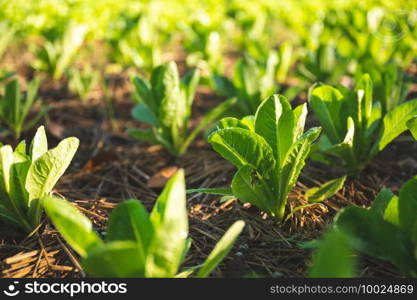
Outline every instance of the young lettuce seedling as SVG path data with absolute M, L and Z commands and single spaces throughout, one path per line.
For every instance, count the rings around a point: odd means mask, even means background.
M 254 116 L 247 116 L 240 120 L 235 118 L 225 118 L 220 121 L 216 129 L 209 137 L 209 142 L 215 150 L 226 159 L 236 166 L 238 170 L 233 179 L 230 190 L 208 189 L 192 190 L 188 192 L 204 192 L 233 195 L 242 201 L 251 203 L 279 221 L 283 221 L 288 194 L 294 186 L 309 154 L 312 144 L 319 136 L 321 128 L 317 127 L 312 128 L 304 133 L 304 128 L 307 112 L 306 104 L 301 105 L 293 110 L 286 98 L 280 95 L 273 95 L 262 102 Z
M 15 138 L 17 141 L 19 139 L 22 132 L 30 129 L 47 113 L 50 108 L 49 106 L 42 106 L 38 114 L 29 122 L 25 124 L 26 119 L 34 103 L 37 93 L 39 85 L 39 80 L 35 79 L 30 82 L 25 97 L 21 97 L 19 83 L 17 79 L 14 79 L 7 84 L 5 88 L 5 92 L 0 102 L 0 120 L 12 131 Z
M 112 50 L 110 54 L 112 60 L 125 66 L 132 67 L 132 65 L 146 71 L 146 73 L 150 72 L 153 68 L 161 63 L 162 59 L 161 49 L 164 44 L 169 38 L 169 34 L 161 28 L 160 20 L 153 14 L 141 12 L 141 13 L 132 15 L 128 12 L 123 12 L 119 17 L 118 26 L 113 28 L 107 36 L 107 40 Z
M 36 70 L 46 71 L 56 80 L 60 79 L 73 60 L 75 56 L 81 47 L 88 32 L 88 27 L 83 24 L 78 24 L 71 22 L 65 26 L 64 31 L 59 34 L 55 32 L 47 34 L 45 34 L 46 42 L 39 48 L 35 48 L 36 59 L 33 65 Z
M 417 175 L 404 184 L 401 188 L 398 196 L 394 195 L 391 190 L 383 189 L 376 197 L 370 209 L 363 208 L 352 206 L 345 208 L 336 216 L 335 223 L 335 227 L 348 236 L 348 241 L 353 248 L 367 255 L 390 261 L 394 264 L 407 276 L 417 277 L 417 241 L 416 237 L 417 227 Z
M 411 83 L 406 80 L 406 74 L 398 66 L 398 65 L 392 62 L 384 65 L 379 64 L 371 60 L 371 62 L 367 62 L 358 65 L 359 70 L 356 72 L 358 73 L 355 77 L 359 79 L 364 73 L 368 73 L 372 79 L 374 88 L 373 90 L 374 98 L 380 100 L 383 114 L 384 115 L 405 101 L 409 92 L 411 85 Z
M 241 114 L 243 115 L 254 114 L 263 100 L 270 95 L 276 92 L 277 88 L 275 81 L 278 63 L 278 56 L 276 52 L 270 52 L 265 62 L 260 63 L 248 55 L 239 60 L 235 66 L 233 78 L 232 80 L 220 75 L 214 75 L 213 80 L 214 90 L 220 94 L 229 97 L 236 97 L 238 100 L 237 104 Z
M 77 138 L 73 137 L 68 138 L 60 142 L 57 147 L 48 150 L 47 140 L 44 128 L 42 125 L 38 129 L 33 139 L 28 154 L 26 151 L 26 145 L 25 141 L 20 142 L 14 151 L 11 146 L 7 145 L 0 148 L 0 219 L 11 224 L 18 226 L 26 232 L 31 232 L 39 225 L 42 211 L 41 206 L 41 199 L 45 196 L 49 195 L 52 189 L 69 165 L 78 147 L 79 142 Z
M 341 56 L 338 52 L 338 50 L 334 42 L 326 41 L 327 42 L 321 41 L 319 45 L 314 49 L 307 50 L 305 56 L 301 58 L 301 60 L 296 70 L 297 75 L 302 79 L 310 84 L 319 81 L 333 83 L 338 83 L 343 75 L 345 74 L 349 60 Z
M 210 74 L 214 73 L 215 74 L 223 72 L 223 46 L 222 35 L 219 31 L 219 25 L 214 22 L 207 22 L 207 15 L 202 18 L 197 17 L 194 21 L 180 23 L 180 27 L 185 36 L 184 45 L 187 55 L 186 61 L 188 66 L 197 66 L 201 69 Z
M 358 174 L 375 155 L 382 150 L 399 135 L 407 130 L 407 123 L 417 112 L 417 99 L 412 100 L 402 103 L 383 115 L 380 101 L 373 100 L 373 86 L 370 76 L 365 73 L 358 82 L 354 91 L 350 91 L 343 87 L 333 87 L 328 85 L 316 84 L 310 89 L 309 102 L 316 117 L 324 128 L 324 134 L 320 140 L 318 150 L 314 155 L 319 159 L 328 163 L 341 163 L 350 176 Z
M 178 70 L 174 61 L 158 67 L 153 70 L 150 81 L 148 81 L 138 76 L 133 77 L 133 81 L 136 91 L 138 102 L 132 112 L 133 117 L 137 120 L 151 125 L 151 129 L 128 129 L 128 133 L 136 138 L 164 146 L 173 156 L 180 157 L 185 153 L 192 141 L 196 138 L 198 134 L 218 118 L 232 105 L 237 101 L 234 99 L 230 99 L 216 107 L 207 113 L 193 131 L 189 132 L 188 128 L 194 96 L 199 80 L 199 73 L 196 69 L 187 74 L 180 81 Z
M 238 113 L 243 116 L 256 113 L 258 107 L 262 102 L 266 98 L 277 91 L 279 87 L 276 81 L 278 78 L 281 84 L 286 75 L 291 64 L 291 57 L 290 48 L 284 44 L 279 51 L 270 51 L 265 59 L 259 61 L 248 55 L 239 60 L 235 66 L 233 77 L 231 80 L 224 76 L 216 75 L 212 75 L 212 84 L 215 91 L 221 95 L 229 97 L 235 97 L 238 99 L 237 103 Z M 290 87 L 282 92 L 290 101 L 303 87 Z
M 89 64 L 81 70 L 74 68 L 68 69 L 68 86 L 71 91 L 72 92 L 78 95 L 83 102 L 87 101 L 90 93 L 94 86 L 98 83 L 100 75 L 98 71 L 93 70 L 91 66 Z
M 188 221 L 186 205 L 184 171 L 180 170 L 169 180 L 162 193 L 158 198 L 150 215 L 140 201 L 131 199 L 119 204 L 112 212 L 109 218 L 105 241 L 101 240 L 92 227 L 91 221 L 84 216 L 72 205 L 63 199 L 55 197 L 47 197 L 43 200 L 45 211 L 64 238 L 82 257 L 82 266 L 88 274 L 98 277 L 187 277 L 196 272 L 196 277 L 206 277 L 223 259 L 227 255 L 244 226 L 244 221 L 236 221 L 222 237 L 203 264 L 178 273 L 179 268 L 184 261 L 191 244 L 191 239 L 187 238 L 188 234 Z

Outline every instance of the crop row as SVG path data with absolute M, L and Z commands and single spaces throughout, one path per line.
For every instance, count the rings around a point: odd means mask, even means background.
M 188 190 L 188 193 L 201 192 L 232 196 L 256 206 L 281 223 L 287 215 L 286 205 L 288 194 L 293 188 L 308 157 L 330 164 L 339 161 L 350 175 L 356 175 L 374 155 L 407 129 L 416 134 L 417 100 L 409 100 L 383 112 L 381 102 L 372 100 L 373 86 L 369 75 L 365 73 L 353 91 L 324 85 L 315 85 L 310 89 L 309 102 L 322 127 L 315 127 L 303 132 L 307 113 L 307 103 L 293 109 L 287 99 L 281 95 L 272 95 L 262 101 L 254 114 L 242 118 L 230 117 L 222 118 L 208 135 L 208 141 L 219 154 L 236 166 L 237 171 L 229 188 Z M 184 176 L 181 170 L 171 179 L 157 201 L 151 214 L 136 200 L 125 201 L 115 209 L 109 219 L 105 244 L 92 229 L 91 222 L 64 200 L 50 194 L 53 187 L 69 165 L 78 147 L 78 138 L 67 138 L 49 151 L 44 127 L 40 127 L 28 148 L 23 140 L 14 151 L 8 144 L 0 148 L 1 191 L 0 214 L 2 220 L 17 226 L 29 233 L 39 226 L 43 209 L 67 241 L 83 258 L 83 267 L 93 276 L 119 276 L 160 277 L 187 276 L 193 273 L 193 269 L 178 274 L 178 269 L 189 247 Z M 388 190 L 381 191 L 370 210 L 353 207 L 346 208 L 340 212 L 335 222 L 338 234 L 345 234 L 356 249 L 371 255 L 393 261 L 407 275 L 416 276 L 415 242 L 417 178 L 413 178 L 403 186 L 398 197 Z M 148 121 L 152 127 L 146 130 L 129 130 L 133 136 L 163 145 L 174 155 L 183 154 L 191 141 L 185 138 L 194 91 L 198 82 L 195 71 L 181 83 L 174 63 L 155 68 L 150 84 L 136 76 L 133 80 L 140 102 L 133 112 L 141 121 Z M 242 220 L 232 226 L 199 269 L 197 276 L 207 276 L 228 252 L 244 225 Z M 19 123 L 23 120 L 20 101 L 33 102 L 34 92 L 29 89 L 27 97 L 21 99 L 16 81 L 12 81 L 6 85 L 6 95 L 2 102 L 5 116 L 13 116 Z M 343 186 L 345 175 L 306 192 L 308 199 L 312 204 L 328 199 Z M 195 137 L 197 133 L 237 101 L 232 98 L 209 112 L 189 137 Z M 394 253 L 391 244 L 374 232 L 383 228 L 384 236 L 388 234 L 401 245 Z M 312 274 L 319 275 L 321 267 L 328 272 L 329 266 L 313 266 Z M 314 144 L 323 129 L 324 134 Z M 329 234 L 330 238 L 341 239 Z
M 397 89 L 401 88 L 402 74 L 395 75 L 396 85 L 390 84 L 385 74 L 408 68 L 413 60 L 416 49 L 416 7 L 412 1 L 397 1 L 394 6 L 389 0 L 372 3 L 357 1 L 320 1 L 320 5 L 306 1 L 289 1 L 277 4 L 272 1 L 250 1 L 244 5 L 236 1 L 225 2 L 212 0 L 202 5 L 189 1 L 152 1 L 148 3 L 126 0 L 115 2 L 109 1 L 83 1 L 83 6 L 75 1 L 60 1 L 46 0 L 41 3 L 29 3 L 20 0 L 0 3 L 0 57 L 8 48 L 19 57 L 22 48 L 31 54 L 30 67 L 39 72 L 45 72 L 55 79 L 68 77 L 70 89 L 86 100 L 89 92 L 108 72 L 139 68 L 147 74 L 157 66 L 176 58 L 184 60 L 188 67 L 196 67 L 202 70 L 204 80 L 214 89 L 227 95 L 234 90 L 247 98 L 246 113 L 255 113 L 257 98 L 263 99 L 277 90 L 291 99 L 301 90 L 318 81 L 335 84 L 348 75 L 356 77 L 365 72 L 370 73 L 378 87 L 378 94 L 388 97 L 401 97 Z M 228 54 L 241 56 L 242 52 L 246 55 L 236 65 L 232 83 L 224 77 L 230 63 L 223 58 Z M 249 94 L 242 94 L 241 87 L 248 84 L 238 73 L 243 66 L 251 71 L 246 76 L 257 77 L 263 84 L 248 87 Z M 298 82 L 295 87 L 289 88 L 289 77 L 296 77 Z M 110 64 L 98 71 L 103 59 Z M 272 79 L 278 81 L 279 85 L 275 86 Z
M 320 6 L 296 1 L 279 6 L 261 1 L 248 3 L 208 1 L 206 7 L 178 1 L 152 1 L 146 4 L 129 1 L 86 1 L 84 5 L 50 1 L 28 4 L 17 0 L 0 3 L 0 56 L 3 60 L 0 76 L 0 107 L 1 137 L 13 136 L 15 146 L 0 144 L 0 220 L 28 234 L 38 230 L 45 215 L 81 258 L 82 267 L 92 277 L 207 277 L 226 256 L 245 227 L 244 220 L 237 220 L 219 240 L 204 262 L 194 267 L 181 268 L 191 246 L 186 205 L 187 194 L 204 193 L 238 199 L 266 213 L 279 227 L 296 212 L 308 206 L 314 206 L 336 194 L 344 185 L 346 178 L 360 175 L 374 158 L 399 136 L 409 132 L 417 140 L 417 99 L 413 99 L 412 86 L 415 81 L 415 54 L 417 50 L 417 16 L 411 2 L 399 1 L 395 5 L 382 0 L 375 4 L 356 2 L 343 5 L 325 1 Z M 106 101 L 110 92 L 109 76 L 126 70 L 131 76 L 132 119 L 141 127 L 128 128 L 126 132 L 133 138 L 163 147 L 174 159 L 185 155 L 197 137 L 202 136 L 220 156 L 236 168 L 228 187 L 187 189 L 183 169 L 171 177 L 150 212 L 137 199 L 128 199 L 115 207 L 109 216 L 105 232 L 94 232 L 92 222 L 61 195 L 54 193 L 53 188 L 69 166 L 79 146 L 77 137 L 64 138 L 55 148 L 49 149 L 45 128 L 40 125 L 29 145 L 20 137 L 39 124 L 53 107 L 45 104 L 38 96 L 47 83 L 60 83 L 84 101 L 88 101 L 94 88 L 101 83 Z M 328 231 L 316 245 L 309 277 L 356 277 L 354 251 L 392 262 L 406 276 L 417 277 L 417 175 L 403 183 L 398 195 L 387 189 L 381 190 L 368 209 L 351 205 L 339 211 Z M 325 168 L 339 168 L 344 175 L 305 191 L 306 205 L 290 208 L 287 202 L 289 193 L 293 190 L 305 165 L 313 162 Z M 222 99 L 196 122 L 192 107 L 198 90 L 208 88 Z M 15 56 L 29 53 L 31 81 L 23 83 L 10 68 L 17 71 Z M 308 120 L 317 121 L 317 127 L 305 128 Z M 406 11 L 393 9 L 392 5 L 408 7 Z M 108 114 L 114 109 L 108 100 Z

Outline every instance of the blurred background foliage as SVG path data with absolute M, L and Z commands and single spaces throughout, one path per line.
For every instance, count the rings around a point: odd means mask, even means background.
M 71 64 L 84 54 L 97 56 L 96 49 L 98 42 L 105 53 L 100 57 L 106 63 L 113 63 L 122 68 L 138 68 L 149 74 L 155 66 L 167 61 L 184 59 L 189 67 L 197 66 L 203 70 L 203 75 L 224 74 L 230 68 L 224 58 L 226 53 L 235 59 L 247 54 L 258 61 L 265 61 L 271 50 L 277 50 L 279 62 L 277 79 L 280 83 L 286 81 L 290 72 L 294 69 L 294 76 L 309 83 L 316 81 L 339 82 L 342 75 L 353 75 L 358 72 L 358 65 L 382 65 L 393 62 L 403 69 L 407 68 L 414 59 L 417 48 L 416 38 L 417 2 L 404 0 L 394 1 L 383 0 L 367 1 L 324 0 L 319 1 L 304 0 L 270 1 L 265 0 L 249 1 L 211 0 L 204 1 L 184 0 L 179 1 L 157 0 L 140 1 L 126 0 L 111 1 L 79 0 L 45 0 L 37 1 L 15 0 L 0 0 L 0 56 L 8 49 L 20 51 L 26 47 L 35 57 L 32 65 L 36 70 L 48 72 L 53 78 L 58 79 L 66 72 Z

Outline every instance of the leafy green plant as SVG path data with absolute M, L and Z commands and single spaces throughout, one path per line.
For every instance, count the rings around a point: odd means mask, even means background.
M 111 49 L 111 57 L 116 62 L 128 66 L 134 65 L 135 67 L 144 69 L 150 71 L 162 62 L 161 46 L 168 38 L 166 33 L 159 28 L 159 20 L 155 19 L 154 15 L 147 13 L 142 13 L 129 16 L 129 13 L 123 12 L 115 23 L 117 26 L 112 30 L 108 39 Z
M 55 197 L 45 197 L 44 202 L 45 211 L 64 238 L 82 257 L 82 265 L 86 272 L 93 276 L 100 277 L 187 277 L 196 272 L 196 277 L 206 277 L 223 259 L 227 255 L 244 226 L 244 221 L 236 221 L 223 236 L 202 265 L 190 268 L 178 273 L 179 268 L 184 261 L 191 244 L 191 239 L 187 238 L 188 232 L 188 221 L 186 205 L 184 171 L 180 170 L 169 180 L 162 193 L 158 198 L 150 215 L 140 201 L 131 199 L 123 202 L 114 209 L 110 215 L 104 242 L 93 230 L 91 221 L 84 216 L 72 205 L 63 199 Z
M 227 38 L 228 43 L 233 42 L 233 44 L 237 44 L 237 51 L 241 52 L 245 52 L 255 59 L 260 59 L 267 56 L 269 49 L 275 47 L 278 40 L 277 36 L 281 34 L 279 25 L 275 21 L 274 14 L 268 7 L 264 6 L 259 7 L 255 5 L 250 8 L 248 6 L 244 7 L 230 3 L 227 14 L 229 18 L 225 24 L 227 27 L 225 32 L 231 36 Z
M 382 150 L 401 133 L 407 130 L 406 122 L 417 113 L 417 99 L 412 100 L 402 103 L 383 115 L 381 102 L 373 100 L 373 87 L 371 78 L 366 74 L 361 77 L 353 92 L 341 86 L 336 87 L 320 84 L 316 84 L 310 89 L 309 102 L 316 117 L 323 127 L 324 133 L 320 140 L 318 150 L 314 156 L 323 161 L 342 165 L 350 175 L 357 175 L 375 155 Z
M 17 79 L 15 79 L 6 84 L 4 95 L 0 102 L 0 119 L 12 132 L 16 140 L 20 138 L 21 133 L 33 127 L 48 111 L 51 107 L 42 105 L 37 115 L 27 123 L 25 123 L 26 120 L 34 103 L 37 93 L 39 85 L 39 79 L 36 78 L 29 82 L 25 97 L 21 97 L 19 83 Z
M 186 59 L 187 65 L 201 68 L 207 72 L 216 74 L 223 71 L 223 61 L 222 57 L 223 53 L 223 47 L 220 33 L 218 31 L 218 24 L 213 24 L 208 20 L 206 14 L 189 23 L 180 23 L 181 32 L 185 34 L 184 47 L 188 54 Z
M 14 151 L 10 145 L 1 145 L 0 152 L 0 219 L 17 226 L 26 232 L 31 232 L 39 225 L 42 211 L 41 200 L 45 196 L 49 195 L 56 183 L 68 167 L 78 147 L 79 142 L 77 138 L 71 137 L 60 142 L 55 148 L 48 150 L 47 139 L 43 125 L 38 129 L 33 139 L 28 152 L 25 141 L 20 142 Z
M 339 54 L 334 43 L 330 42 L 319 43 L 316 49 L 312 50 L 307 50 L 305 54 L 301 59 L 300 63 L 297 67 L 296 71 L 297 75 L 308 82 L 312 83 L 317 81 L 328 82 L 334 84 L 339 83 L 341 78 L 346 72 L 348 61 Z
M 75 68 L 71 68 L 68 72 L 69 78 L 69 83 L 68 81 L 69 88 L 72 92 L 80 96 L 81 100 L 84 101 L 88 100 L 89 95 L 91 91 L 98 82 L 100 76 L 99 72 L 92 69 L 90 65 L 88 65 L 81 70 Z
M 228 97 L 236 97 L 238 100 L 237 105 L 242 115 L 254 114 L 259 106 L 265 98 L 276 92 L 277 86 L 275 81 L 278 63 L 278 56 L 276 52 L 270 52 L 267 59 L 262 63 L 258 62 L 250 56 L 246 55 L 235 64 L 233 79 L 231 80 L 224 76 L 218 75 L 214 75 L 212 79 L 214 90 L 221 95 Z
M 324 15 L 324 23 L 322 35 L 330 35 L 337 38 L 337 46 L 344 56 L 355 62 L 358 66 L 368 61 L 372 61 L 378 65 L 383 65 L 389 61 L 393 61 L 402 68 L 406 68 L 414 58 L 415 45 L 414 42 L 415 36 L 411 33 L 410 28 L 414 28 L 416 21 L 409 18 L 409 14 L 400 9 L 389 9 L 378 6 L 365 9 L 362 5 L 358 3 L 342 10 L 334 8 Z
M 283 221 L 288 194 L 294 186 L 309 154 L 312 144 L 319 136 L 321 128 L 315 127 L 303 133 L 307 111 L 306 104 L 301 105 L 293 110 L 286 98 L 280 95 L 273 95 L 262 102 L 254 116 L 247 116 L 240 120 L 235 118 L 225 118 L 220 121 L 215 131 L 211 133 L 208 140 L 215 150 L 239 169 L 234 176 L 229 190 L 210 189 L 192 190 L 188 192 L 208 192 L 233 195 L 244 202 L 248 202 L 266 212 L 277 220 Z
M 417 230 L 417 175 L 403 184 L 397 197 L 390 189 L 383 189 L 377 196 L 369 209 L 352 206 L 346 208 L 340 211 L 335 220 L 335 227 L 348 236 L 349 244 L 355 249 L 367 255 L 390 261 L 394 264 L 407 276 L 417 277 L 417 240 L 416 236 Z
M 339 6 L 325 8 L 326 13 L 319 13 L 313 18 L 307 17 L 308 26 L 298 19 L 292 24 L 295 29 L 300 29 L 299 36 L 303 48 L 307 49 L 300 63 L 299 74 L 310 82 L 321 81 L 333 84 L 340 83 L 341 75 L 354 75 L 357 71 L 364 72 L 373 72 L 368 66 L 383 66 L 388 63 L 393 63 L 402 69 L 406 69 L 414 58 L 415 45 L 414 41 L 415 35 L 410 28 L 415 28 L 415 22 L 405 10 L 385 8 L 379 5 L 363 5 L 363 3 L 353 3 L 347 7 Z M 304 15 L 315 14 L 315 10 L 311 11 L 305 10 Z M 311 24 L 310 20 L 314 20 Z
M 304 89 L 304 86 L 292 86 L 285 89 L 276 82 L 283 83 L 287 77 L 290 68 L 292 64 L 292 47 L 288 44 L 284 43 L 277 51 L 273 50 L 269 51 L 267 56 L 263 59 L 257 60 L 246 54 L 237 62 L 234 68 L 234 73 L 232 79 L 216 74 L 212 76 L 212 83 L 213 88 L 218 94 L 228 97 L 234 97 L 238 99 L 237 103 L 238 115 L 242 115 L 255 114 L 258 107 L 268 96 L 278 91 L 289 99 L 293 99 L 300 90 Z
M 48 72 L 54 79 L 60 79 L 63 74 L 72 62 L 75 56 L 81 47 L 89 28 L 86 25 L 70 22 L 61 34 L 54 34 L 44 35 L 48 39 L 44 42 L 43 46 L 35 49 L 36 59 L 33 65 L 35 69 Z
M 312 263 L 309 272 L 309 277 L 314 278 L 350 278 L 356 276 L 356 260 L 349 242 L 348 236 L 338 230 L 332 229 L 325 233 L 322 239 L 318 243 L 318 247 L 313 254 Z
M 287 79 L 295 59 L 294 47 L 288 42 L 284 42 L 279 46 L 278 51 L 278 55 L 279 59 L 276 77 L 279 83 L 284 83 L 286 79 Z
M 356 77 L 359 79 L 364 73 L 368 73 L 372 79 L 374 88 L 374 97 L 381 102 L 382 110 L 383 114 L 385 114 L 393 109 L 406 100 L 411 84 L 405 79 L 405 73 L 401 71 L 395 63 L 390 63 L 385 65 L 375 64 L 375 62 L 368 63 L 366 62 L 359 65 Z
M 197 136 L 204 129 L 223 114 L 229 107 L 235 103 L 235 99 L 230 99 L 216 107 L 207 113 L 193 131 L 189 132 L 188 128 L 195 91 L 199 81 L 199 74 L 197 70 L 193 70 L 187 74 L 180 80 L 177 67 L 174 62 L 159 66 L 153 70 L 150 81 L 138 76 L 133 77 L 133 83 L 135 87 L 135 93 L 138 103 L 132 111 L 132 116 L 137 120 L 151 125 L 150 129 L 129 129 L 128 133 L 136 138 L 164 146 L 171 154 L 178 157 L 184 154 L 191 143 Z

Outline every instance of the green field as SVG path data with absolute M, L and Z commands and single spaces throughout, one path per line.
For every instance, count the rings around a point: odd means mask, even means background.
M 12 1 L 0 0 L 0 278 L 164 277 L 271 278 L 304 277 L 417 277 L 417 1 L 296 1 L 198 1 L 68 0 Z

